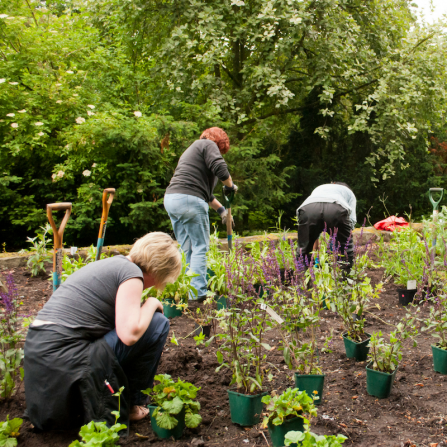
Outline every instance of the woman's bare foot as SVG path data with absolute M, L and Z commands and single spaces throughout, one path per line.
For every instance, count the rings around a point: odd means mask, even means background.
M 143 406 L 134 405 L 131 409 L 129 416 L 129 421 L 133 422 L 141 420 L 149 414 L 149 409 Z

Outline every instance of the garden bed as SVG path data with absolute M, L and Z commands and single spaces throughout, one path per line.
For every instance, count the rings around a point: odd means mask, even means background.
M 409 445 L 426 446 L 438 443 L 438 447 L 447 445 L 447 377 L 434 372 L 430 346 L 434 340 L 428 335 L 423 334 L 418 338 L 419 346 L 405 350 L 390 397 L 381 401 L 366 393 L 365 362 L 360 363 L 347 359 L 343 346 L 341 321 L 333 312 L 325 310 L 322 314 L 321 329 L 323 336 L 334 328 L 335 334 L 331 354 L 322 354 L 321 361 L 326 378 L 323 402 L 318 409 L 318 417 L 313 420 L 312 431 L 321 434 L 343 434 L 349 438 L 344 445 L 369 446 L 394 446 Z M 189 446 L 193 445 L 216 446 L 242 446 L 267 445 L 259 425 L 252 428 L 240 428 L 231 423 L 226 389 L 230 381 L 230 373 L 223 370 L 216 375 L 215 369 L 218 365 L 215 353 L 215 345 L 196 348 L 193 338 L 181 339 L 193 331 L 195 322 L 183 316 L 171 320 L 171 333 L 175 333 L 179 347 L 168 341 L 159 368 L 159 373 L 168 373 L 175 378 L 179 377 L 201 387 L 198 398 L 202 406 L 201 413 L 204 422 L 196 430 L 188 429 L 183 439 L 176 441 L 160 441 L 156 439 L 147 420 L 131 425 L 130 437 L 121 441 L 121 445 Z M 387 335 L 392 327 L 385 323 L 397 324 L 407 312 L 398 305 L 397 288 L 391 281 L 386 284 L 380 298 L 373 302 L 381 307 L 372 310 L 373 315 L 367 314 L 366 331 L 380 330 Z M 51 285 L 46 277 L 31 278 L 24 268 L 17 268 L 14 273 L 23 303 L 21 310 L 24 314 L 36 314 L 51 295 Z M 77 431 L 65 432 L 35 433 L 28 422 L 24 422 L 18 445 L 55 447 L 66 446 L 77 437 Z M 285 366 L 282 353 L 275 349 L 268 353 L 268 360 L 277 366 L 279 371 L 273 370 L 274 380 L 266 383 L 267 389 L 281 391 L 293 385 L 292 374 Z M 21 417 L 25 408 L 24 387 L 22 383 L 16 396 L 0 405 L 0 420 L 5 420 L 7 413 L 12 417 Z M 377 283 L 382 279 L 383 268 L 367 271 L 373 282 Z M 273 329 L 265 338 L 274 347 L 279 339 L 279 334 Z M 263 434 L 268 438 L 268 432 L 264 429 Z M 429 309 L 422 308 L 423 314 Z

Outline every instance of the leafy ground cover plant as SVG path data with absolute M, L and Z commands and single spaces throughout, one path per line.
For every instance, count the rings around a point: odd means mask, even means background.
M 17 446 L 17 438 L 20 434 L 19 431 L 22 424 L 23 420 L 19 418 L 15 418 L 9 421 L 9 414 L 5 422 L 0 423 L 0 446 L 5 447 L 13 447 Z
M 430 306 L 429 315 L 421 320 L 424 325 L 421 329 L 421 331 L 425 331 L 429 333 L 437 339 L 437 347 L 444 350 L 447 350 L 447 296 L 445 293 L 437 296 L 434 300 L 434 303 Z
M 262 424 L 264 428 L 268 428 L 268 424 L 272 424 L 277 426 L 281 425 L 287 420 L 296 417 L 302 418 L 305 424 L 309 424 L 312 416 L 317 417 L 317 411 L 312 397 L 308 396 L 305 391 L 301 391 L 297 388 L 289 388 L 282 393 L 283 394 L 271 396 L 269 395 L 263 396 L 262 401 L 266 406 L 267 414 L 264 418 Z
M 297 431 L 291 431 L 286 434 L 285 439 L 285 446 L 289 446 L 292 444 L 300 443 L 298 444 L 302 447 L 338 447 L 342 445 L 347 438 L 343 435 L 318 435 L 307 430 L 305 432 Z
M 418 346 L 415 337 L 419 334 L 415 324 L 416 318 L 408 314 L 405 319 L 396 325 L 396 330 L 391 332 L 389 338 L 389 342 L 385 341 L 381 331 L 375 332 L 372 335 L 369 343 L 370 349 L 368 355 L 368 361 L 371 362 L 371 366 L 374 370 L 391 374 L 397 367 L 402 358 L 403 342 L 408 339 L 413 340 L 413 346 Z
M 81 427 L 79 434 L 82 439 L 80 443 L 79 439 L 74 441 L 68 447 L 111 447 L 116 445 L 119 440 L 119 432 L 127 428 L 125 424 L 117 424 L 120 414 L 120 397 L 125 387 L 121 387 L 113 396 L 118 397 L 119 404 L 118 411 L 113 411 L 112 413 L 115 417 L 115 424 L 108 428 L 106 422 L 95 422 L 93 421 Z
M 23 380 L 24 374 L 21 364 L 23 357 L 23 349 L 20 347 L 24 337 L 23 332 L 24 327 L 29 326 L 30 319 L 18 314 L 20 302 L 16 285 L 12 273 L 7 273 L 3 282 L 4 288 L 0 288 L 0 299 L 3 305 L 0 311 L 0 397 L 5 398 L 11 397 L 14 393 L 17 379 Z
M 156 420 L 158 426 L 162 428 L 170 430 L 177 426 L 178 422 L 176 416 L 180 414 L 184 409 L 185 413 L 185 423 L 188 428 L 195 428 L 202 422 L 202 418 L 199 413 L 200 409 L 200 403 L 195 400 L 199 389 L 192 384 L 178 379 L 176 383 L 168 374 L 155 375 L 155 381 L 160 382 L 153 387 L 141 391 L 150 396 L 152 404 L 157 406 L 152 415 Z

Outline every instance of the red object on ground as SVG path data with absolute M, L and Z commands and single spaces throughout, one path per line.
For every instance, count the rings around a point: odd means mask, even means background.
M 393 215 L 385 219 L 374 224 L 374 228 L 377 230 L 393 231 L 398 227 L 408 227 L 409 223 L 405 221 L 405 219 L 401 217 L 397 217 Z

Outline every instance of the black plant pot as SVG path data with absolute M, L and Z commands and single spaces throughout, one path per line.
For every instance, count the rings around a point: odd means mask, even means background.
M 210 337 L 212 325 L 200 325 L 196 323 L 195 324 L 195 330 L 193 334 L 195 336 L 199 336 L 202 332 L 205 336 L 206 337 Z
M 412 303 L 417 290 L 415 289 L 409 289 L 411 290 L 405 289 L 398 289 L 399 304 L 403 306 L 407 306 L 408 304 Z

